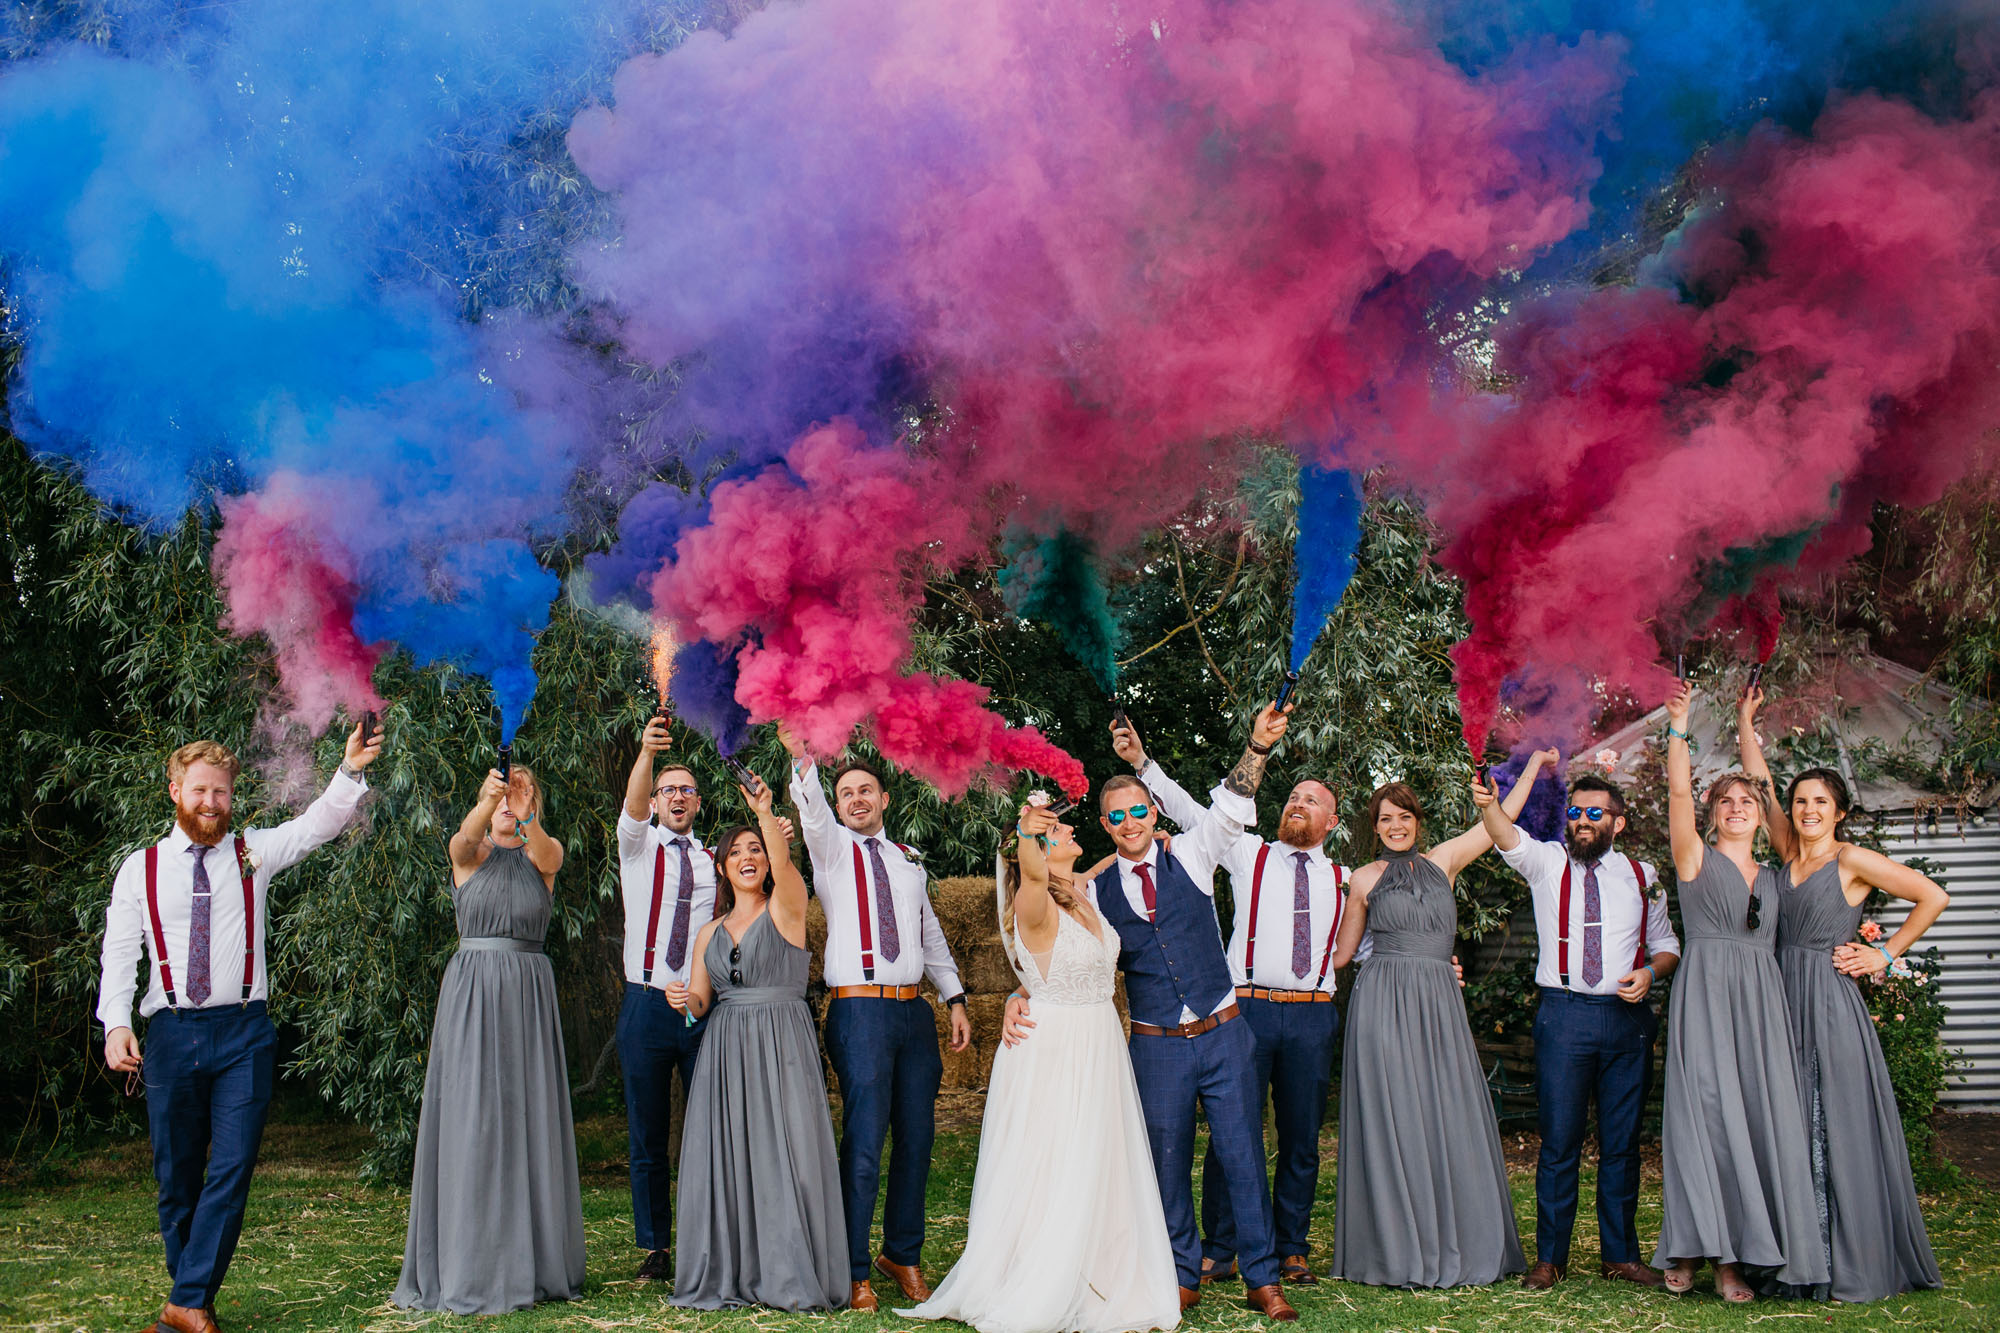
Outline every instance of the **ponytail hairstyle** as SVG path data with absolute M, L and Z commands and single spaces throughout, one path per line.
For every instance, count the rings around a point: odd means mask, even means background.
M 1853 807 L 1851 792 L 1843 775 L 1831 768 L 1815 767 L 1803 771 L 1795 776 L 1786 789 L 1783 814 L 1788 819 L 1801 785 L 1808 781 L 1817 781 L 1825 786 L 1834 803 L 1837 813 L 1834 837 L 1837 842 L 1845 840 L 1846 825 Z

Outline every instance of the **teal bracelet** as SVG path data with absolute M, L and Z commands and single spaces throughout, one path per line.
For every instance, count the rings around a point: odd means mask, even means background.
M 1884 944 L 1878 943 L 1873 945 L 1884 957 L 1887 962 L 1890 969 L 1893 969 L 1899 961 L 1895 955 L 1891 954 Z
M 1659 979 L 1657 971 L 1654 966 L 1649 963 L 1645 965 L 1645 969 L 1650 973 L 1655 984 Z

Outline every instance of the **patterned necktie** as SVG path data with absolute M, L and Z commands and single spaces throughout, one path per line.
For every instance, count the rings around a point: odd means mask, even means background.
M 670 970 L 678 971 L 685 963 L 691 912 L 691 900 L 694 883 L 689 840 L 684 836 L 673 839 L 673 845 L 678 849 L 680 868 L 677 896 L 666 961 Z
M 1305 979 L 1310 968 L 1311 951 L 1308 864 L 1308 852 L 1296 850 L 1293 855 L 1295 861 L 1293 941 L 1290 971 L 1298 978 Z
M 201 1007 L 211 993 L 211 888 L 205 865 L 206 846 L 195 844 L 189 848 L 193 858 L 193 896 L 191 902 L 187 996 L 192 1006 Z
M 1584 885 L 1584 938 L 1581 976 L 1585 986 L 1594 988 L 1602 982 L 1603 974 L 1601 903 L 1597 872 L 1597 862 L 1585 866 Z
M 1156 918 L 1157 904 L 1156 893 L 1150 865 L 1142 862 L 1134 866 L 1134 871 L 1141 880 L 1143 900 L 1147 918 L 1150 922 Z
M 868 850 L 873 877 L 881 956 L 886 962 L 894 962 L 900 954 L 900 941 L 888 874 L 878 838 L 870 837 L 864 840 Z

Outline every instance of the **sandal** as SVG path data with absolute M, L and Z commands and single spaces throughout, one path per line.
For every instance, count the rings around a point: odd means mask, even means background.
M 1718 1264 L 1716 1268 L 1715 1283 L 1717 1294 L 1730 1303 L 1746 1303 L 1755 1299 L 1755 1293 L 1744 1280 L 1736 1264 Z
M 1698 1262 L 1678 1261 L 1666 1269 L 1663 1274 L 1665 1286 L 1668 1291 L 1675 1294 L 1685 1294 L 1692 1290 L 1696 1272 L 1699 1266 Z

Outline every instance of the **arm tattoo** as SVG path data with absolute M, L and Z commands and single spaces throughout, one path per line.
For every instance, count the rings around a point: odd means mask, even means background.
M 1247 747 L 1241 758 L 1224 780 L 1223 786 L 1230 792 L 1246 797 L 1254 796 L 1260 785 L 1270 755 L 1260 755 Z

